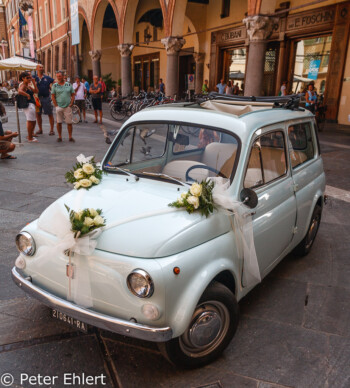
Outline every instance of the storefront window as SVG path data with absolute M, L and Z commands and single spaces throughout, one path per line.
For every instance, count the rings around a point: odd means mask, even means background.
M 159 53 L 155 53 L 150 55 L 138 56 L 134 58 L 134 85 L 138 87 L 142 90 L 148 91 L 154 89 L 158 88 L 159 76 Z
M 319 94 L 323 94 L 326 86 L 328 68 L 330 52 L 331 48 L 332 36 L 328 36 L 324 37 L 321 37 L 301 40 L 296 43 L 296 53 L 294 69 L 293 88 L 293 92 L 300 92 L 304 91 L 309 83 L 313 82 L 316 90 Z

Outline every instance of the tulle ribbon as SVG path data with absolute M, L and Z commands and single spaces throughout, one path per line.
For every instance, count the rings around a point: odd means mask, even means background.
M 222 212 L 229 216 L 236 239 L 237 248 L 240 256 L 243 256 L 242 285 L 244 287 L 250 287 L 255 285 L 261 281 L 260 271 L 255 248 L 253 230 L 252 216 L 249 209 L 241 202 L 236 201 L 231 198 L 231 194 L 229 193 L 230 181 L 221 177 L 215 178 L 208 178 L 215 183 L 212 193 L 214 205 Z M 233 225 L 232 220 L 231 216 L 233 216 Z

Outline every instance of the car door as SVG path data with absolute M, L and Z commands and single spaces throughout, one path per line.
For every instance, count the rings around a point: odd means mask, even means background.
M 322 160 L 320 157 L 314 123 L 310 119 L 306 120 L 302 120 L 292 121 L 287 124 L 288 128 L 288 141 L 290 162 L 291 166 L 297 205 L 297 221 L 295 230 L 299 241 L 304 237 L 308 226 L 309 219 L 312 209 L 314 197 L 320 185 L 318 179 L 322 181 L 324 174 Z
M 258 204 L 253 213 L 254 240 L 261 276 L 265 276 L 271 269 L 275 262 L 284 256 L 292 241 L 296 218 L 296 201 L 293 188 L 293 181 L 290 170 L 287 149 L 287 138 L 284 124 L 277 124 L 257 131 L 253 137 L 243 185 L 254 190 L 258 197 Z

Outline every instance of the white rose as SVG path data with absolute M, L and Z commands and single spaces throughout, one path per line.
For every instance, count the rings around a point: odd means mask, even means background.
M 187 198 L 187 202 L 192 205 L 193 205 L 195 209 L 198 209 L 199 205 L 199 198 L 196 196 L 190 196 Z
M 92 217 L 94 217 L 98 215 L 97 211 L 95 209 L 91 208 L 89 208 L 89 212 Z
M 74 175 L 75 179 L 77 179 L 78 180 L 83 178 L 83 170 L 84 169 L 81 168 L 77 169 L 75 172 L 74 170 Z
M 100 182 L 100 180 L 93 175 L 88 179 L 93 183 L 95 184 L 99 184 Z
M 81 185 L 80 181 L 78 181 L 74 183 L 74 189 L 76 189 L 76 190 L 80 188 L 81 186 Z
M 83 212 L 81 209 L 80 211 L 76 212 L 75 213 L 75 217 L 77 220 L 81 219 Z
M 182 206 L 184 204 L 183 199 L 181 196 L 180 199 L 179 197 L 177 201 L 178 203 L 178 204 Z
M 89 227 L 93 225 L 94 224 L 94 220 L 93 219 L 89 217 L 85 217 L 84 221 L 84 225 L 85 225 Z
M 183 192 L 182 194 L 181 192 L 181 196 L 182 200 L 186 198 L 188 194 L 187 192 Z
M 89 175 L 94 173 L 95 169 L 92 164 L 88 163 L 87 163 L 85 164 L 84 164 L 82 168 L 85 173 Z
M 102 216 L 98 215 L 94 217 L 93 221 L 95 226 L 103 225 L 104 224 L 104 220 Z
M 192 185 L 190 189 L 190 193 L 194 196 L 199 197 L 202 193 L 202 185 L 197 183 L 196 183 L 192 184 Z
M 80 185 L 85 188 L 87 188 L 91 186 L 92 184 L 90 180 L 88 179 L 83 179 L 81 180 L 80 181 Z

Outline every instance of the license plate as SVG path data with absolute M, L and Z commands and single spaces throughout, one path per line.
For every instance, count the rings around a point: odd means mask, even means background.
M 89 332 L 88 331 L 88 326 L 86 323 L 69 316 L 66 314 L 59 311 L 55 309 L 51 309 L 51 317 L 66 323 L 75 328 L 85 333 Z

